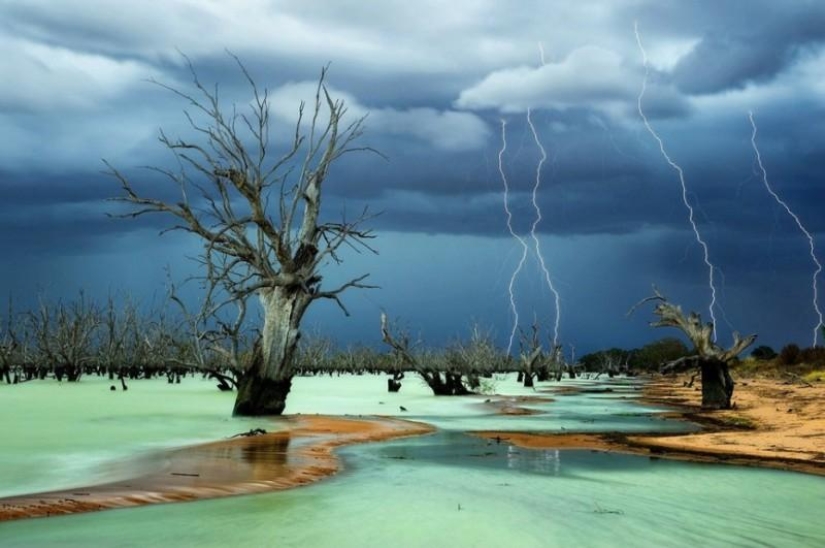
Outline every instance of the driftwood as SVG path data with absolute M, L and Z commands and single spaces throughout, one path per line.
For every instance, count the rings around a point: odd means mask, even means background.
M 815 386 L 808 382 L 797 374 L 790 372 L 785 371 L 782 375 L 788 379 L 785 384 L 789 384 L 791 382 L 801 384 L 806 387 L 811 388 Z
M 265 434 L 268 432 L 263 429 L 259 428 L 255 428 L 248 431 L 236 434 L 230 437 L 230 439 L 241 437 L 253 437 Z

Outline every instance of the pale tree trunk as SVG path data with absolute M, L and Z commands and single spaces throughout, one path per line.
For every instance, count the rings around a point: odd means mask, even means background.
M 279 287 L 274 289 L 261 291 L 260 300 L 264 310 L 264 320 L 261 339 L 260 350 L 256 355 L 250 368 L 242 377 L 239 383 L 233 414 L 246 416 L 279 415 L 283 413 L 287 396 L 291 388 L 293 373 L 291 366 L 300 335 L 299 326 L 303 315 L 311 299 L 302 289 L 293 287 Z
M 121 216 L 134 218 L 149 213 L 161 213 L 178 218 L 174 227 L 197 235 L 204 244 L 204 262 L 209 295 L 216 292 L 238 303 L 257 293 L 265 314 L 257 355 L 239 382 L 234 415 L 282 414 L 294 371 L 292 363 L 299 337 L 299 325 L 309 303 L 320 298 L 333 300 L 347 313 L 338 296 L 347 289 L 373 287 L 363 283 L 366 273 L 332 289 L 322 286 L 321 268 L 329 262 L 342 262 L 338 253 L 342 246 L 374 251 L 366 242 L 373 237 L 371 231 L 360 228 L 369 217 L 366 209 L 353 220 L 321 222 L 322 186 L 335 160 L 350 152 L 374 150 L 353 144 L 362 135 L 364 118 L 345 119 L 347 110 L 343 101 L 332 99 L 324 82 L 326 68 L 321 71 L 314 99 L 306 113 L 301 102 L 291 144 L 273 156 L 270 120 L 271 108 L 268 91 L 259 89 L 241 62 L 235 59 L 253 94 L 247 111 L 225 111 L 215 88 L 202 84 L 188 60 L 194 91 L 188 92 L 158 84 L 187 101 L 195 115 L 186 117 L 198 138 L 193 141 L 161 135 L 160 142 L 176 156 L 182 169 L 149 168 L 165 176 L 183 191 L 183 202 L 169 202 L 139 195 L 128 178 L 107 163 L 111 173 L 121 184 L 123 195 L 115 199 L 134 208 Z M 195 207 L 186 199 L 189 189 L 207 204 Z M 229 332 L 233 337 L 241 332 L 242 317 Z M 205 311 L 207 319 L 219 312 L 220 305 Z

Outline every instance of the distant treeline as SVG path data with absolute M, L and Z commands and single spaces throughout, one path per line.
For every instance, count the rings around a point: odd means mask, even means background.
M 85 375 L 103 375 L 120 380 L 168 376 L 170 382 L 178 382 L 184 375 L 197 373 L 214 377 L 223 389 L 232 389 L 255 358 L 260 334 L 247 320 L 245 312 L 216 314 L 217 307 L 206 307 L 192 315 L 174 294 L 162 306 L 142 307 L 130 299 L 109 297 L 104 303 L 95 302 L 81 292 L 75 299 L 51 301 L 41 299 L 35 310 L 16 311 L 11 301 L 0 317 L 0 379 L 10 384 L 48 378 L 72 382 L 78 381 Z M 331 373 L 386 373 L 396 376 L 410 369 L 395 352 L 378 350 L 365 346 L 337 348 L 329 339 L 307 333 L 303 336 L 292 369 L 296 375 Z M 489 340 L 476 337 L 468 342 L 457 342 L 444 349 L 434 350 L 416 347 L 414 351 L 428 370 L 486 375 L 518 369 L 518 361 L 497 350 Z
M 166 376 L 170 382 L 178 382 L 189 373 L 213 377 L 221 389 L 232 390 L 255 358 L 259 333 L 248 325 L 245 315 L 190 314 L 174 295 L 161 306 L 141 307 L 131 299 L 110 297 L 103 303 L 95 302 L 81 293 L 73 300 L 41 301 L 35 310 L 17 311 L 10 302 L 0 319 L 0 380 L 10 384 L 48 378 L 73 382 L 87 375 L 98 375 L 121 380 Z M 542 353 L 535 343 L 519 356 L 509 356 L 492 342 L 492 337 L 475 326 L 468 337 L 441 348 L 428 348 L 420 343 L 406 345 L 407 356 L 387 346 L 377 349 L 366 346 L 338 347 L 325 337 L 309 334 L 302 337 L 293 368 L 295 375 L 350 373 L 387 373 L 397 380 L 405 372 L 415 371 L 426 378 L 443 373 L 445 378 L 460 377 L 471 387 L 481 378 L 497 373 L 518 372 L 537 380 L 560 379 L 563 374 L 574 376 L 587 372 L 595 374 L 632 374 L 659 370 L 665 364 L 691 353 L 680 339 L 665 338 L 632 350 L 613 348 L 584 355 L 574 363 L 568 363 L 558 354 Z M 788 345 L 778 354 L 766 347 L 757 347 L 753 356 L 788 364 L 814 359 L 825 361 L 825 349 L 801 349 L 795 345 Z
M 648 344 L 640 348 L 630 349 L 611 348 L 584 355 L 579 360 L 585 369 L 592 371 L 607 370 L 646 372 L 652 372 L 659 371 L 664 365 L 691 354 L 691 350 L 679 339 L 672 337 L 666 337 Z
M 693 353 L 680 339 L 668 337 L 650 343 L 640 348 L 630 349 L 612 348 L 591 353 L 580 357 L 580 366 L 587 371 L 611 370 L 644 373 L 661 371 L 663 367 L 683 357 L 689 356 Z M 757 346 L 748 356 L 742 356 L 733 363 L 733 367 L 745 372 L 777 373 L 781 375 L 787 373 L 807 373 L 813 370 L 825 368 L 825 346 L 803 348 L 794 343 L 789 343 L 777 351 L 766 345 Z

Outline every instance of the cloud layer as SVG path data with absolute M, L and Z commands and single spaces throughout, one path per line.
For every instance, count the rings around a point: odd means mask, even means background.
M 435 1 L 170 0 L 128 4 L 111 0 L 10 0 L 0 5 L 0 72 L 8 76 L 0 94 L 0 253 L 15 258 L 15 271 L 0 273 L 0 283 L 13 292 L 32 296 L 55 269 L 68 274 L 66 284 L 106 286 L 117 283 L 118 264 L 129 265 L 128 279 L 154 280 L 163 263 L 199 252 L 193 241 L 155 238 L 168 220 L 158 217 L 136 223 L 108 220 L 106 199 L 119 191 L 113 181 L 100 174 L 102 157 L 135 175 L 142 189 L 166 197 L 178 191 L 138 168 L 143 165 L 167 166 L 171 156 L 156 141 L 160 127 L 171 135 L 194 138 L 182 112 L 190 105 L 149 80 L 192 91 L 184 53 L 206 85 L 218 84 L 224 108 L 246 108 L 252 95 L 228 50 L 239 56 L 260 86 L 270 90 L 275 144 L 289 138 L 300 101 L 312 100 L 320 67 L 330 66 L 327 84 L 332 95 L 346 102 L 352 119 L 367 116 L 363 143 L 387 156 L 346 156 L 331 174 L 325 206 L 330 215 L 368 205 L 383 212 L 374 223 L 391 250 L 380 265 L 357 255 L 348 267 L 382 271 L 384 289 L 363 302 L 391 302 L 400 316 L 423 317 L 415 307 L 416 284 L 430 270 L 447 272 L 431 314 L 478 315 L 502 334 L 510 331 L 503 286 L 516 255 L 505 225 L 500 167 L 508 178 L 517 231 L 526 232 L 534 220 L 531 194 L 540 155 L 524 117 L 528 108 L 548 155 L 537 200 L 545 215 L 539 229 L 568 311 L 575 309 L 562 337 L 595 345 L 622 342 L 592 332 L 613 330 L 629 342 L 652 336 L 641 327 L 601 326 L 601 318 L 612 317 L 623 295 L 641 296 L 654 280 L 689 306 L 701 310 L 705 301 L 703 264 L 688 230 L 678 182 L 640 122 L 636 106 L 644 71 L 632 28 L 637 21 L 651 62 L 644 108 L 674 159 L 683 165 L 691 201 L 713 257 L 725 274 L 722 302 L 733 325 L 746 332 L 751 321 L 772 341 L 807 340 L 811 318 L 804 288 L 810 272 L 798 231 L 766 196 L 755 171 L 747 112 L 755 110 L 763 158 L 774 186 L 822 242 L 824 238 L 825 164 L 825 6 L 807 0 L 660 3 L 654 0 L 605 0 L 583 3 L 531 0 L 512 6 L 489 0 Z M 472 286 L 490 306 L 477 308 L 453 296 L 463 277 L 475 277 Z M 527 279 L 522 303 L 534 302 L 545 319 L 553 303 Z M 444 332 L 421 327 L 436 342 L 461 331 Z M 136 266 L 131 253 L 155 257 Z M 333 322 L 337 316 L 321 314 L 319 322 Z M 499 158 L 503 136 L 509 146 Z

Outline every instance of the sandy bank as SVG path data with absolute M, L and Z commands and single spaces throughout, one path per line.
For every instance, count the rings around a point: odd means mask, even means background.
M 707 426 L 704 432 L 652 439 L 641 436 L 628 437 L 629 443 L 641 443 L 649 447 L 739 458 L 755 459 L 767 466 L 793 469 L 825 475 L 825 384 L 794 384 L 772 379 L 739 379 L 733 397 L 735 409 L 712 412 L 701 411 L 700 396 L 696 388 L 685 387 L 686 378 L 661 378 L 648 384 L 644 390 L 645 400 L 679 406 L 681 413 Z
M 747 379 L 738 381 L 734 396 L 735 410 L 705 412 L 699 406 L 701 395 L 695 387 L 685 387 L 688 378 L 663 377 L 651 381 L 644 387 L 642 401 L 672 406 L 675 410 L 666 414 L 672 418 L 696 421 L 704 427 L 701 432 L 685 434 L 626 435 L 613 433 L 601 434 L 533 434 L 489 431 L 476 433 L 481 437 L 530 449 L 586 449 L 624 452 L 649 456 L 703 462 L 719 462 L 751 466 L 759 466 L 825 475 L 825 385 L 786 384 L 781 381 L 765 379 Z
M 322 416 L 297 416 L 280 419 L 288 422 L 285 430 L 251 437 L 238 437 L 155 455 L 152 473 L 133 479 L 79 488 L 11 497 L 0 499 L 0 521 L 36 517 L 52 516 L 157 503 L 187 501 L 286 489 L 314 482 L 336 473 L 340 468 L 340 462 L 333 453 L 333 448 L 345 445 L 383 440 L 432 432 L 435 428 L 424 424 L 390 418 L 356 419 Z

